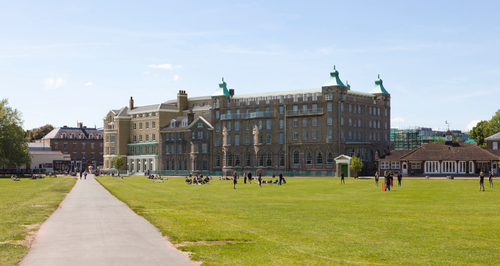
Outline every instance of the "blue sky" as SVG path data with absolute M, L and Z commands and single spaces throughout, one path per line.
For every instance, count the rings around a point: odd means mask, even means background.
M 90 127 L 102 127 L 102 119 L 109 110 L 126 106 L 131 95 L 137 105 L 155 104 L 174 98 L 178 90 L 186 90 L 189 96 L 211 95 L 217 88 L 222 77 L 237 94 L 319 88 L 328 80 L 330 71 L 335 64 L 343 81 L 348 80 L 352 90 L 370 92 L 379 73 L 391 95 L 393 126 L 406 128 L 416 126 L 444 128 L 446 119 L 453 129 L 464 130 L 476 121 L 489 119 L 500 108 L 496 97 L 500 90 L 500 22 L 498 1 L 268 1 L 241 2 L 237 1 L 85 1 L 81 3 L 70 1 L 3 1 L 0 12 L 0 98 L 7 98 L 10 105 L 23 113 L 24 129 L 32 129 L 46 124 L 76 126 L 77 120 Z

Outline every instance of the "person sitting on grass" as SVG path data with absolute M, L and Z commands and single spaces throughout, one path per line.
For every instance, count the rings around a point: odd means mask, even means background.
M 19 179 L 16 175 L 12 175 L 11 178 L 13 181 L 20 181 L 20 177 Z

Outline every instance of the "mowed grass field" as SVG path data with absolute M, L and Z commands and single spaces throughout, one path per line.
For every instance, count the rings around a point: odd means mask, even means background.
M 380 187 L 375 187 L 373 179 L 346 179 L 346 185 L 340 185 L 340 178 L 287 178 L 288 183 L 282 186 L 265 184 L 260 188 L 254 183 L 245 185 L 241 178 L 235 190 L 231 181 L 212 180 L 209 185 L 186 185 L 183 178 L 173 177 L 163 183 L 154 183 L 145 177 L 126 177 L 122 180 L 114 177 L 98 177 L 99 182 L 113 194 L 126 203 L 137 213 L 147 219 L 175 244 L 181 244 L 180 250 L 192 252 L 193 260 L 203 261 L 207 265 L 373 265 L 500 265 L 500 190 L 487 188 L 485 192 L 478 192 L 478 180 L 449 180 L 403 179 L 403 187 L 395 187 L 391 192 L 383 192 Z
M 0 178 L 0 265 L 16 265 L 19 261 L 28 252 L 29 239 L 32 238 L 38 228 L 52 213 L 75 184 L 77 178 L 61 177 L 56 178 L 47 178 L 36 180 L 31 180 L 28 178 L 22 178 L 21 181 L 13 181 L 9 178 Z

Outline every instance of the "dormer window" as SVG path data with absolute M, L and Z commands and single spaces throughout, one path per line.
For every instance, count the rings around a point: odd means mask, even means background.
M 200 104 L 199 103 L 195 103 L 194 102 L 193 107 L 200 107 Z
M 174 128 L 175 126 L 175 119 L 172 119 L 170 123 L 170 127 Z
M 84 135 L 82 134 L 81 133 L 79 138 L 81 139 L 84 139 Z
M 182 122 L 182 127 L 187 127 L 188 125 L 188 120 L 186 119 L 185 118 Z
M 71 134 L 71 139 L 76 139 L 75 134 Z
M 64 139 L 68 138 L 67 137 L 66 134 L 63 133 L 61 137 Z
M 90 134 L 89 137 L 89 139 L 93 139 L 93 134 Z
M 203 126 L 203 122 L 199 122 L 197 127 L 200 128 L 204 127 Z

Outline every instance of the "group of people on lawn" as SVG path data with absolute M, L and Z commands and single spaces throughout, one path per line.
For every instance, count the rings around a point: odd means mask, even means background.
M 286 180 L 284 179 L 283 174 L 281 171 L 279 174 L 279 178 L 273 181 L 269 180 L 270 181 L 263 180 L 262 177 L 263 173 L 261 171 L 256 173 L 257 175 L 257 180 L 259 184 L 259 187 L 261 187 L 262 183 L 266 184 L 277 184 L 282 185 L 282 182 L 286 184 Z M 252 180 L 253 180 L 252 176 L 252 172 L 251 171 L 247 174 L 245 171 L 243 174 L 244 184 L 246 184 L 247 180 L 247 178 L 250 185 Z M 232 176 L 233 183 L 233 187 L 235 190 L 237 182 L 237 179 L 239 179 L 239 176 L 236 171 L 235 171 Z M 224 180 L 221 176 L 220 180 Z M 227 176 L 225 180 L 228 180 Z M 275 177 L 273 174 L 273 178 Z

